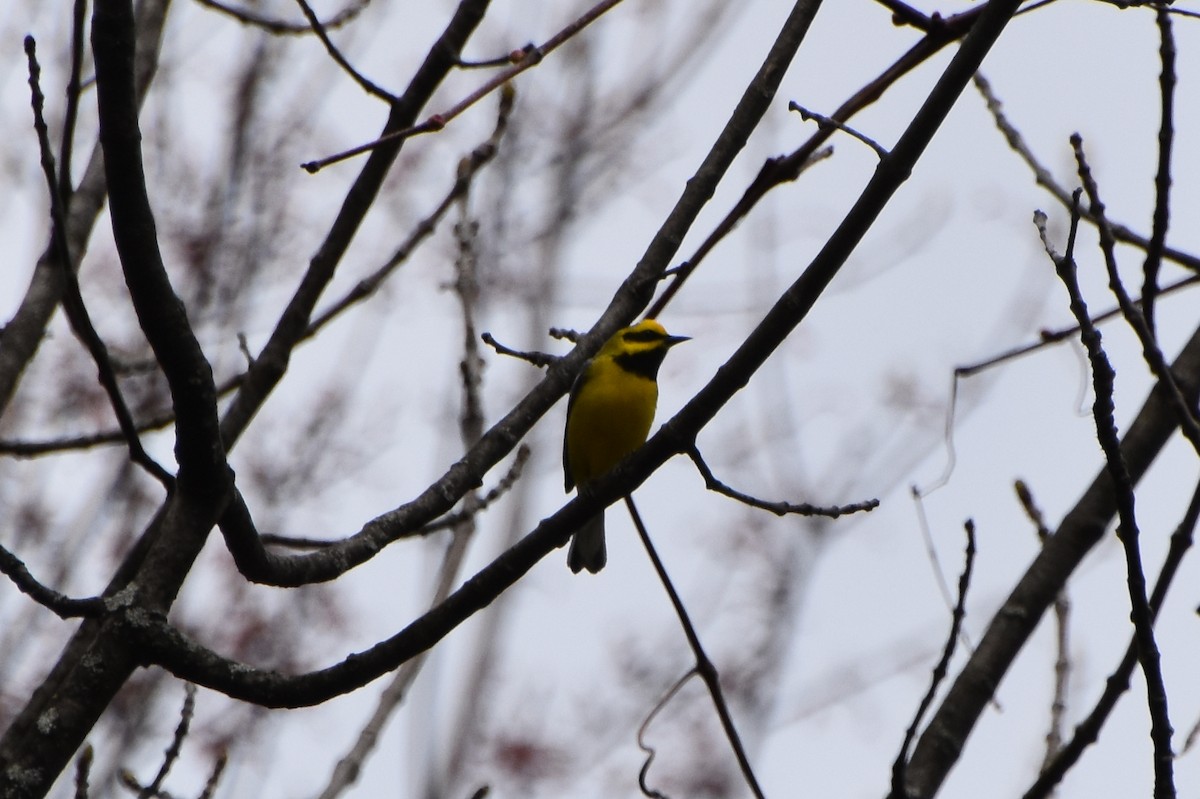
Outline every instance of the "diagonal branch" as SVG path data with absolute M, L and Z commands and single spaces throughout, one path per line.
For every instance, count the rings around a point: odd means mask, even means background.
M 1106 208 L 1099 195 L 1098 187 L 1084 154 L 1082 139 L 1078 133 L 1071 136 L 1071 144 L 1077 160 L 1080 177 L 1089 199 L 1088 210 L 1098 227 L 1100 247 L 1104 257 L 1110 288 L 1124 317 L 1137 336 L 1143 350 L 1143 357 L 1154 376 L 1170 390 L 1181 425 L 1181 431 L 1196 452 L 1200 455 L 1200 423 L 1179 390 L 1144 313 L 1149 308 L 1144 304 L 1140 307 L 1132 301 L 1122 283 L 1115 255 L 1116 241 L 1107 218 Z M 1081 337 L 1087 334 L 1087 328 L 1080 324 Z M 1095 327 L 1089 319 L 1088 326 Z
M 672 272 L 670 283 L 648 312 L 649 317 L 659 316 L 693 272 L 722 239 L 732 231 L 772 189 L 796 180 L 808 167 L 832 154 L 831 148 L 822 147 L 837 128 L 823 126 L 797 149 L 786 155 L 767 159 L 750 185 L 709 236 L 704 240 L 691 257 Z M 931 25 L 923 38 L 873 80 L 844 102 L 828 119 L 831 125 L 845 123 L 856 113 L 878 100 L 890 86 L 952 42 L 959 40 L 968 33 L 986 6 L 981 5 Z
M 390 104 L 399 101 L 397 97 L 368 79 L 353 67 L 328 36 L 325 26 L 320 20 L 306 0 L 296 0 L 309 25 L 324 47 L 329 55 L 364 91 Z

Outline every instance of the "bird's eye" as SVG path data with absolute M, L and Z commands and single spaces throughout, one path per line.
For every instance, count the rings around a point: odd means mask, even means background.
M 662 340 L 664 337 L 663 335 L 654 330 L 646 329 L 648 330 L 632 331 L 625 334 L 623 338 L 628 342 L 653 342 Z

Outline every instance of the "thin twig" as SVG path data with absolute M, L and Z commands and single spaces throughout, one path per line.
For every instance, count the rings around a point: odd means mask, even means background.
M 603 0 L 539 46 L 524 48 L 519 62 L 494 76 L 449 109 L 431 116 L 422 122 L 384 135 L 371 142 L 351 148 L 335 155 L 302 164 L 302 168 L 312 174 L 325 167 L 372 150 L 386 143 L 399 141 L 417 135 L 441 130 L 454 119 L 483 98 L 523 72 L 541 63 L 544 57 L 573 37 L 622 0 Z
M 475 330 L 475 311 L 478 301 L 476 238 L 479 224 L 468 214 L 468 194 L 464 191 L 457 199 L 461 218 L 455 227 L 455 237 L 458 248 L 454 289 L 462 311 L 464 353 L 460 368 L 462 395 L 460 417 L 460 437 L 465 448 L 471 448 L 483 434 L 484 420 L 481 393 L 483 363 Z M 363 727 L 350 751 L 338 761 L 319 799 L 336 799 L 356 782 L 364 763 L 375 749 L 385 724 L 394 715 L 429 656 L 427 650 L 403 664 L 381 694 L 374 712 Z M 470 543 L 476 530 L 475 519 L 483 505 L 482 498 L 474 490 L 463 497 L 463 517 L 454 527 L 439 570 L 439 577 L 429 607 L 434 608 L 443 603 L 456 583 Z
M 551 327 L 548 332 L 549 336 L 557 340 L 564 340 L 576 345 L 584 335 L 575 330 L 562 328 Z
M 879 504 L 879 499 L 871 499 L 841 506 L 817 506 L 806 503 L 795 504 L 782 501 L 769 501 L 760 499 L 732 488 L 716 478 L 695 445 L 688 448 L 687 453 L 705 481 L 707 489 L 731 498 L 752 507 L 768 511 L 778 516 L 791 514 L 837 518 L 843 515 L 874 510 Z
M 958 596 L 952 615 L 951 627 L 940 659 L 933 670 L 929 686 L 906 733 L 899 753 L 893 765 L 890 798 L 895 799 L 910 796 L 905 784 L 910 750 L 922 721 L 948 671 L 948 667 L 960 635 L 966 613 L 965 604 L 976 553 L 976 540 L 974 522 L 969 519 L 965 522 L 966 544 L 964 558 L 964 567 L 958 582 Z
M 1116 242 L 1107 219 L 1105 206 L 1099 195 L 1099 190 L 1085 156 L 1082 139 L 1077 133 L 1070 138 L 1077 161 L 1080 177 L 1089 199 L 1089 211 L 1094 216 L 1099 232 L 1099 240 L 1109 279 L 1109 287 L 1115 296 L 1124 317 L 1137 336 L 1142 347 L 1143 357 L 1153 374 L 1167 388 L 1180 423 L 1181 432 L 1196 452 L 1200 455 L 1200 424 L 1183 394 L 1139 307 L 1131 300 L 1122 283 L 1115 255 Z
M 1039 341 L 1018 346 L 980 361 L 954 368 L 955 377 L 970 377 L 993 367 L 1050 346 L 1072 339 L 1079 334 L 1080 328 L 1077 323 L 1060 329 L 1039 331 Z M 1180 279 L 1159 289 L 1158 296 L 1163 297 L 1200 282 L 1200 274 L 1193 274 Z M 1098 325 L 1119 318 L 1123 314 L 1119 304 L 1102 313 L 1092 316 L 1092 323 Z M 1135 300 L 1135 305 L 1139 304 L 1141 300 Z
M 64 452 L 86 449 L 105 444 L 127 444 L 127 437 L 122 430 L 117 429 L 44 440 L 0 440 L 0 454 L 9 455 L 19 458 L 31 458 Z M 139 433 L 151 432 L 164 429 L 173 424 L 175 417 L 173 412 L 169 411 L 136 424 L 134 429 Z
M 695 669 L 708 690 L 727 738 L 735 755 L 744 778 L 756 799 L 764 799 L 764 795 L 751 766 L 743 744 L 735 726 L 722 690 L 716 668 L 705 652 L 684 605 L 670 579 L 631 497 L 626 495 L 625 503 L 653 566 L 673 605 L 696 661 Z
M 432 212 L 420 221 L 389 259 L 372 274 L 358 282 L 355 287 L 313 319 L 305 333 L 305 338 L 312 338 L 327 324 L 351 306 L 372 296 L 395 269 L 408 260 L 419 245 L 431 236 L 451 206 L 469 190 L 474 179 L 484 167 L 493 160 L 498 150 L 500 142 L 508 127 L 515 101 L 515 90 L 506 85 L 501 91 L 495 127 L 487 140 L 481 143 L 459 161 L 453 184 Z
M 916 486 L 912 486 L 909 491 L 913 500 L 917 518 L 917 525 L 921 532 L 922 540 L 926 554 L 926 558 L 929 563 L 946 609 L 952 611 L 955 603 L 946 574 L 939 557 L 925 507 L 923 495 Z
M 522 47 L 511 51 L 504 55 L 490 59 L 476 60 L 468 60 L 460 56 L 457 60 L 457 66 L 463 69 L 477 69 L 494 68 L 519 63 L 526 53 L 537 46 L 531 41 Z
M 66 215 L 63 200 L 59 195 L 54 158 L 51 151 L 46 123 L 43 114 L 44 97 L 39 84 L 40 68 L 36 56 L 36 44 L 33 36 L 26 36 L 24 43 L 28 61 L 32 105 L 43 170 L 50 196 L 53 236 L 65 280 L 63 305 L 72 328 L 91 356 L 98 370 L 98 378 L 108 397 L 128 446 L 131 461 L 143 468 L 169 490 L 174 485 L 174 477 L 148 455 L 142 446 L 130 411 L 122 396 L 107 348 L 95 329 L 88 314 L 73 267 L 66 230 Z
M 1153 338 L 1155 330 L 1155 300 L 1158 293 L 1158 279 L 1169 222 L 1171 174 L 1171 158 L 1174 135 L 1173 119 L 1174 93 L 1176 83 L 1175 66 L 1176 52 L 1171 19 L 1165 7 L 1158 7 L 1156 19 L 1160 34 L 1160 50 L 1161 70 L 1160 75 L 1161 119 L 1158 137 L 1158 166 L 1155 179 L 1155 206 L 1150 240 L 1143 265 L 1142 308 L 1148 330 Z
M 490 346 L 500 355 L 512 357 L 525 361 L 539 368 L 546 368 L 559 361 L 560 357 L 552 354 L 534 351 L 521 351 L 510 348 L 498 342 L 490 332 L 485 331 L 480 336 L 481 340 Z
M 1046 751 L 1043 761 L 1043 768 L 1048 767 L 1062 746 L 1071 671 L 1069 644 L 1070 599 L 1065 587 L 1056 594 L 1054 602 L 1057 653 L 1054 668 L 1055 678 L 1049 725 L 1046 737 Z M 1020 503 L 1027 516 L 1034 525 L 1039 540 L 1044 546 L 1052 536 L 1052 532 L 1046 523 L 1042 512 L 1036 503 L 1025 481 L 1017 480 L 1013 487 Z
M 75 0 L 73 13 L 70 75 L 66 90 L 66 104 L 59 155 L 60 168 L 58 186 L 58 193 L 64 207 L 64 215 L 69 207 L 71 195 L 73 191 L 72 168 L 72 156 L 80 96 L 82 92 L 81 80 L 84 44 L 87 0 Z
M 888 150 L 871 138 L 852 127 L 836 119 L 811 111 L 792 100 L 788 105 L 789 110 L 798 112 L 804 121 L 816 121 L 821 127 L 831 127 L 849 135 L 871 148 L 880 159 L 887 158 Z
M 468 187 L 480 170 L 493 159 L 510 119 L 514 96 L 508 86 L 502 92 L 496 127 L 488 140 L 480 144 L 459 162 L 455 182 L 433 211 L 421 220 L 389 260 L 314 318 L 300 340 L 304 341 L 313 338 L 326 326 L 352 306 L 373 296 L 388 276 L 409 259 L 418 246 L 432 234 L 451 205 Z M 34 457 L 72 450 L 87 449 L 98 445 L 126 442 L 126 434 L 119 429 L 41 441 L 0 440 L 0 453 L 22 457 Z M 161 430 L 171 425 L 176 417 L 171 410 L 136 424 L 134 429 L 139 433 Z M 224 396 L 241 386 L 242 375 L 235 375 L 218 386 L 218 396 Z M 250 367 L 254 360 L 246 345 L 245 336 L 239 336 L 239 343 Z M 319 541 L 302 544 L 298 546 L 325 546 L 328 542 Z M 276 542 L 287 545 L 286 539 Z
M 672 280 L 647 313 L 651 317 L 659 316 L 707 254 L 746 217 L 759 201 L 775 188 L 796 180 L 807 168 L 831 155 L 832 148 L 821 146 L 833 133 L 834 127 L 821 127 L 818 132 L 797 149 L 786 155 L 767 159 L 754 179 L 738 201 L 697 249 L 695 254 L 672 272 Z M 830 121 L 845 122 L 859 111 L 873 103 L 901 78 L 950 43 L 966 35 L 986 7 L 982 5 L 944 19 L 929 28 L 923 38 L 869 83 L 847 100 L 829 117 Z
M 184 683 L 185 696 L 180 715 L 180 719 L 173 736 L 170 744 L 164 753 L 163 761 L 153 781 L 147 785 L 140 791 L 138 799 L 148 799 L 160 795 L 163 783 L 179 756 L 183 743 L 189 732 L 194 715 L 196 691 L 196 686 L 191 683 Z
M 1138 659 L 1147 683 L 1147 700 L 1151 722 L 1151 737 L 1154 748 L 1155 798 L 1164 799 L 1175 796 L 1169 715 L 1158 650 L 1155 642 L 1138 540 L 1139 534 L 1134 506 L 1135 500 L 1131 478 L 1120 449 L 1120 441 L 1115 424 L 1113 399 L 1115 374 L 1103 348 L 1100 333 L 1091 323 L 1079 285 L 1074 255 L 1074 245 L 1080 216 L 1079 201 L 1081 190 L 1076 190 L 1067 247 L 1064 256 L 1056 257 L 1051 248 L 1046 248 L 1068 293 L 1071 311 L 1081 326 L 1080 336 L 1087 351 L 1092 369 L 1094 390 L 1093 413 L 1098 438 L 1105 456 L 1105 467 L 1110 477 L 1115 495 L 1118 518 L 1117 535 L 1124 549 L 1129 597 L 1137 642 Z M 1042 214 L 1039 233 L 1045 228 Z
M 773 189 L 795 181 L 811 167 L 831 157 L 834 151 L 831 145 L 816 150 L 800 164 L 791 163 L 794 155 L 768 159 L 751 185 L 730 211 L 689 257 L 679 265 L 663 273 L 664 278 L 670 277 L 670 281 L 663 293 L 656 299 L 646 314 L 649 319 L 659 316 L 711 251 L 724 239 L 767 193 Z
M 1039 335 L 1039 341 L 1015 347 L 980 361 L 954 368 L 944 424 L 943 439 L 946 452 L 946 463 L 941 474 L 931 484 L 914 489 L 922 498 L 948 483 L 956 465 L 956 452 L 954 438 L 958 401 L 958 392 L 960 381 L 1007 362 L 1059 343 L 1073 339 L 1080 332 L 1080 326 L 1077 324 L 1055 330 L 1042 330 Z M 1200 274 L 1194 274 L 1161 288 L 1159 296 L 1165 296 L 1200 282 Z M 1092 322 L 1097 325 L 1123 316 L 1122 308 L 1118 305 L 1102 313 L 1092 317 Z M 1086 380 L 1086 359 L 1083 364 Z
M 312 26 L 307 22 L 290 22 L 264 16 L 242 8 L 237 8 L 215 0 L 195 0 L 201 5 L 226 15 L 243 24 L 253 26 L 277 35 L 305 35 L 313 32 Z M 369 4 L 371 0 L 357 0 L 320 24 L 327 31 L 342 27 L 360 14 Z
M 306 0 L 296 0 L 309 25 L 332 59 L 366 92 L 391 104 L 395 103 L 400 99 L 368 79 L 352 66 L 329 37 L 325 27 Z
M 105 610 L 104 601 L 100 598 L 74 599 L 46 586 L 34 578 L 25 565 L 17 556 L 0 544 L 0 571 L 22 592 L 63 619 L 82 617 L 93 617 L 101 615 Z
M 203 790 L 197 799 L 211 799 L 215 793 L 216 789 L 226 767 L 228 762 L 228 752 L 222 751 L 215 760 L 212 770 Z
M 1027 165 L 1033 173 L 1037 184 L 1043 187 L 1069 212 L 1073 203 L 1070 193 L 1037 158 L 1018 130 L 1003 113 L 1002 106 L 988 82 L 981 73 L 975 73 L 974 84 L 985 100 L 997 127 L 1004 136 L 1009 146 Z M 1146 250 L 1150 249 L 1150 240 L 1129 228 L 1110 219 L 1109 225 L 1115 240 Z M 1162 252 L 1164 258 L 1193 271 L 1200 272 L 1200 257 L 1165 245 Z M 1097 220 L 1085 208 L 1081 213 L 1083 218 L 1093 223 Z

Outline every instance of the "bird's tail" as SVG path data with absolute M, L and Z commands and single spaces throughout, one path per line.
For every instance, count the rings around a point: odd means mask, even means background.
M 599 572 L 605 565 L 607 560 L 605 539 L 604 514 L 600 512 L 576 531 L 571 542 L 568 553 L 568 565 L 572 572 L 577 573 L 584 569 L 594 574 Z

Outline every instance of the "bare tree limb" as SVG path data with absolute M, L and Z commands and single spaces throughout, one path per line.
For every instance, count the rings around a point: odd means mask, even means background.
M 696 434 L 745 383 L 802 319 L 884 205 L 901 184 L 1017 6 L 1013 0 L 989 3 L 927 100 L 831 239 L 806 271 L 782 296 L 758 327 L 705 387 L 625 464 L 594 484 L 591 496 L 575 498 L 448 597 L 445 602 L 391 638 L 337 666 L 295 678 L 256 673 L 242 665 L 223 660 L 156 623 L 153 632 L 134 629 L 148 657 L 181 677 L 269 707 L 307 703 L 351 689 L 354 682 L 370 680 L 433 644 L 471 614 L 491 602 L 549 552 L 562 545 L 584 520 L 633 490 L 670 456 L 686 450 Z M 532 421 L 528 411 L 563 395 L 574 372 L 619 325 L 628 323 L 653 283 L 651 276 L 663 268 L 680 240 L 675 236 L 688 226 L 745 137 L 723 135 L 662 229 L 608 311 L 570 354 L 551 367 L 546 378 L 470 451 L 462 462 L 407 508 L 379 518 L 332 552 L 295 559 L 297 571 L 288 578 L 327 579 L 356 564 L 373 537 L 395 535 L 405 524 L 405 516 L 426 504 L 440 510 L 447 499 L 447 481 L 467 478 L 469 465 L 503 452 Z M 751 130 L 817 8 L 802 0 L 793 10 L 760 75 L 751 86 L 729 126 Z
M 1135 494 L 1128 468 L 1123 459 L 1115 419 L 1114 389 L 1115 373 L 1103 348 L 1100 333 L 1091 323 L 1079 285 L 1073 249 L 1079 215 L 1077 190 L 1066 254 L 1055 262 L 1056 270 L 1069 293 L 1071 310 L 1081 328 L 1080 336 L 1087 351 L 1092 370 L 1095 396 L 1093 410 L 1097 433 L 1115 494 L 1118 519 L 1117 536 L 1124 548 L 1132 619 L 1135 627 L 1139 661 L 1146 681 L 1154 751 L 1155 799 L 1170 799 L 1175 796 L 1173 760 L 1167 695 L 1161 669 L 1161 656 L 1155 640 L 1139 543 L 1140 534 L 1135 512 Z M 1110 281 L 1116 285 L 1119 300 L 1123 294 L 1116 271 L 1113 239 L 1105 231 L 1103 208 L 1095 183 L 1084 159 L 1081 138 L 1076 133 L 1072 140 L 1092 209 L 1100 221 L 1101 243 L 1109 269 Z M 1163 381 L 1177 404 L 1186 408 L 1186 403 L 1165 366 Z M 1181 429 L 1187 430 L 1181 418 Z M 1129 302 L 1125 296 L 1123 307 Z
M 595 326 L 569 354 L 556 361 L 545 377 L 468 451 L 444 476 L 407 504 L 366 523 L 359 533 L 320 553 L 282 560 L 267 560 L 255 546 L 256 535 L 248 510 L 236 497 L 220 527 L 241 571 L 250 579 L 278 585 L 293 585 L 332 579 L 367 560 L 381 547 L 450 510 L 454 503 L 468 491 L 478 486 L 483 474 L 505 456 L 566 391 L 584 362 L 620 327 L 630 322 L 636 313 L 647 305 L 659 278 L 688 230 L 767 108 L 820 3 L 816 0 L 798 0 L 760 69 L 747 88 L 721 134 L 634 269 Z M 231 442 L 282 374 L 290 348 L 290 309 L 247 377 L 246 384 L 227 413 L 223 425 Z M 580 506 L 588 507 L 593 514 L 604 506 L 591 497 L 569 502 L 562 520 L 533 532 L 525 541 L 548 540 L 575 529 L 584 517 L 574 518 Z M 536 561 L 529 561 L 519 574 L 499 569 L 486 581 L 497 597 Z M 519 545 L 508 553 L 523 563 L 539 544 L 531 543 L 516 556 Z M 312 268 L 333 269 L 318 253 Z M 302 296 L 309 293 L 303 285 L 292 305 L 299 312 Z M 713 388 L 714 394 L 729 390 L 725 402 L 739 387 Z M 762 363 L 747 364 L 747 376 Z M 377 149 L 368 160 L 368 166 L 381 155 Z M 615 493 L 607 498 L 607 505 L 622 495 Z M 711 416 L 695 424 L 705 424 Z
M 745 218 L 761 199 L 774 188 L 796 180 L 808 167 L 832 154 L 831 148 L 821 148 L 836 128 L 823 127 L 800 147 L 786 155 L 768 159 L 743 195 L 717 226 L 701 244 L 690 258 L 670 272 L 672 280 L 647 313 L 648 318 L 658 317 L 711 250 Z M 873 103 L 894 83 L 950 43 L 965 36 L 986 6 L 981 5 L 932 25 L 921 40 L 866 86 L 849 98 L 828 118 L 831 122 L 844 123 L 859 111 Z
M 515 99 L 515 90 L 506 85 L 501 93 L 495 128 L 487 140 L 479 145 L 459 162 L 454 183 L 433 211 L 419 222 L 390 258 L 372 274 L 357 283 L 354 288 L 313 319 L 305 333 L 306 338 L 314 336 L 326 325 L 350 307 L 373 295 L 393 271 L 408 259 L 421 242 L 430 237 L 451 206 L 468 192 L 475 177 L 494 158 L 509 122 Z
M 955 763 L 967 737 L 1003 677 L 1053 599 L 1087 552 L 1100 540 L 1116 509 L 1108 471 L 1101 470 L 1075 506 L 1068 512 L 1045 547 L 1040 551 L 991 621 L 980 643 L 952 684 L 915 749 L 908 771 L 910 790 L 921 795 L 933 795 Z M 1152 391 L 1123 438 L 1121 448 L 1132 482 L 1139 481 L 1179 425 L 1168 391 L 1160 384 Z M 1200 329 L 1196 330 L 1170 368 L 1189 402 L 1195 402 L 1200 384 Z

